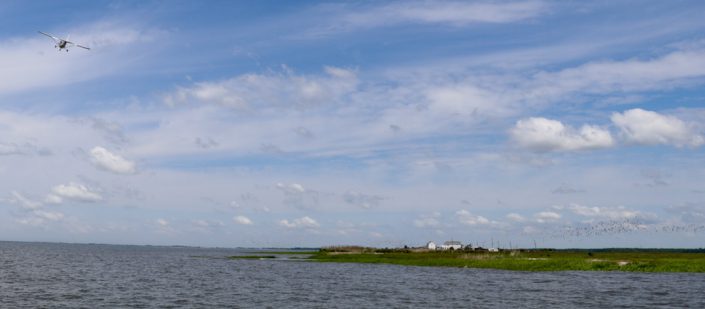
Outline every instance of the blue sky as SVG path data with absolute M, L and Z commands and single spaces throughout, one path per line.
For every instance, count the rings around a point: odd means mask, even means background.
M 278 247 L 353 244 L 377 246 L 415 245 L 452 239 L 487 246 L 498 242 L 502 245 L 570 247 L 702 247 L 705 230 L 705 48 L 703 3 L 698 1 L 539 1 L 257 2 L 216 1 L 201 3 L 169 1 L 7 2 L 0 4 L 0 221 L 0 239 L 11 240 L 217 246 Z M 40 30 L 92 47 L 59 53 Z

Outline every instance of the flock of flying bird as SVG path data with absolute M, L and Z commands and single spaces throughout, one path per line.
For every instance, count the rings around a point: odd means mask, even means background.
M 542 234 L 550 238 L 577 238 L 581 239 L 595 237 L 613 236 L 621 234 L 641 232 L 646 233 L 690 233 L 695 234 L 705 232 L 705 224 L 651 224 L 638 218 L 628 218 L 630 219 L 602 221 L 580 225 L 568 225 L 549 230 L 542 231 Z

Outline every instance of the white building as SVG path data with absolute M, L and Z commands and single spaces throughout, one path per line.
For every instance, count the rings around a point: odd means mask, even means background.
M 462 246 L 461 242 L 457 241 L 446 241 L 441 247 L 442 250 L 451 250 L 449 249 L 455 250 L 459 250 L 463 247 Z
M 428 248 L 426 249 L 433 250 L 437 250 L 437 246 L 433 241 L 429 241 L 426 246 Z

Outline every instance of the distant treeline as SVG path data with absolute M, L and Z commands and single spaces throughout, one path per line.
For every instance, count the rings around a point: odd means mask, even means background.
M 560 251 L 567 251 L 590 252 L 653 252 L 676 253 L 705 253 L 705 248 L 595 248 L 591 249 L 575 248 L 569 248 L 567 249 L 535 249 L 537 250 Z

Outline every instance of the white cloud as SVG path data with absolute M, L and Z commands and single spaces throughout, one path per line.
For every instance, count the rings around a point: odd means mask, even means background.
M 127 160 L 120 156 L 112 153 L 106 149 L 99 146 L 95 146 L 90 152 L 91 158 L 91 162 L 98 167 L 105 170 L 116 173 L 121 174 L 133 174 L 136 170 L 135 163 Z
M 491 221 L 486 218 L 482 216 L 477 216 L 472 214 L 466 210 L 460 210 L 455 213 L 458 217 L 459 222 L 466 225 L 484 225 L 492 223 Z
M 533 118 L 524 119 L 517 121 L 515 127 L 510 130 L 510 134 L 516 143 L 521 146 L 536 151 L 567 151 L 606 148 L 614 145 L 613 139 L 609 131 L 597 126 L 587 125 L 583 125 L 579 131 L 569 126 L 566 126 L 559 121 L 543 118 Z
M 196 230 L 203 232 L 208 232 L 225 226 L 222 221 L 217 221 L 198 219 L 200 220 L 193 220 L 192 223 L 195 226 Z
M 435 212 L 430 215 L 421 216 L 420 218 L 414 220 L 413 223 L 415 227 L 422 228 L 437 227 L 441 225 L 439 220 L 441 216 L 440 212 Z
M 32 211 L 32 214 L 39 218 L 44 219 L 51 221 L 56 221 L 60 220 L 64 218 L 64 217 L 63 213 L 57 212 L 46 211 L 39 209 Z
M 535 214 L 534 217 L 535 218 L 537 222 L 542 223 L 549 222 L 553 222 L 558 220 L 562 217 L 559 213 L 548 211 L 543 211 L 545 212 L 540 212 Z
M 536 234 L 540 233 L 540 230 L 532 226 L 526 226 L 522 229 L 522 233 L 525 234 L 529 235 Z
M 519 214 L 515 213 L 510 213 L 506 215 L 506 218 L 514 222 L 522 222 L 526 220 L 524 217 Z
M 63 202 L 63 200 L 61 197 L 54 194 L 50 194 L 44 199 L 45 203 L 52 204 L 59 204 Z
M 161 218 L 159 218 L 154 221 L 157 227 L 157 229 L 158 233 L 165 234 L 172 234 L 176 233 L 176 231 L 168 220 Z
M 47 197 L 47 200 L 58 201 L 62 201 L 64 198 L 81 202 L 97 202 L 103 199 L 101 195 L 97 193 L 90 190 L 90 189 L 83 185 L 71 182 L 67 185 L 63 185 L 63 184 L 55 186 L 52 190 L 52 194 Z
M 422 23 L 445 24 L 456 26 L 478 23 L 511 23 L 531 18 L 537 16 L 545 11 L 547 6 L 541 1 L 484 2 L 446 1 L 402 1 L 365 10 L 358 9 L 351 13 L 337 18 L 338 24 L 328 31 L 345 31 L 407 23 Z
M 296 183 L 286 184 L 280 183 L 276 183 L 276 187 L 286 194 L 290 194 L 294 195 L 301 194 L 306 192 L 306 190 L 303 186 L 303 185 Z
M 679 147 L 696 147 L 705 144 L 705 137 L 696 131 L 693 124 L 689 124 L 673 116 L 664 115 L 651 111 L 640 109 L 632 109 L 621 113 L 614 113 L 611 118 L 613 122 L 621 131 L 621 135 L 626 141 L 637 144 L 652 145 L 673 145 Z
M 64 217 L 64 213 L 53 211 L 47 211 L 43 209 L 43 203 L 33 201 L 27 198 L 15 191 L 12 191 L 12 196 L 8 201 L 14 204 L 19 204 L 23 211 L 22 217 L 17 220 L 18 223 L 26 225 L 39 226 L 43 225 L 49 221 L 61 221 Z
M 252 225 L 253 223 L 249 218 L 241 215 L 239 215 L 234 217 L 233 216 L 233 221 L 238 224 L 243 225 Z
M 197 83 L 191 87 L 182 87 L 164 97 L 165 104 L 172 106 L 192 102 L 216 104 L 227 107 L 245 110 L 275 108 L 305 108 L 328 103 L 338 102 L 343 95 L 354 90 L 357 85 L 357 78 L 354 71 L 332 67 L 324 67 L 325 75 L 315 76 L 296 75 L 289 69 L 285 67 L 284 73 L 258 74 L 248 74 L 217 82 L 205 82 Z
M 167 227 L 171 224 L 168 221 L 162 218 L 157 218 L 159 219 L 155 220 L 156 224 L 160 227 Z
M 650 59 L 633 59 L 621 61 L 613 61 L 593 62 L 555 72 L 542 72 L 535 75 L 531 83 L 527 84 L 529 92 L 527 97 L 535 99 L 556 100 L 568 94 L 583 93 L 602 94 L 620 92 L 627 93 L 639 91 L 666 89 L 678 86 L 687 86 L 691 79 L 705 76 L 705 49 L 685 49 L 674 51 L 661 57 Z
M 343 193 L 342 198 L 346 203 L 360 207 L 365 209 L 369 209 L 378 205 L 383 199 L 383 197 L 374 195 L 370 195 L 351 191 Z
M 284 219 L 279 221 L 279 225 L 288 228 L 316 228 L 320 226 L 315 220 L 307 216 L 305 216 L 301 218 L 294 219 L 291 221 Z
M 285 196 L 283 203 L 290 206 L 302 209 L 307 209 L 312 208 L 318 205 L 319 197 L 318 192 L 313 190 L 307 189 L 302 185 L 297 183 L 285 184 L 281 183 L 277 183 L 276 188 L 283 192 Z
M 449 2 L 431 3 L 427 2 L 407 3 L 407 7 L 403 7 L 404 4 L 399 4 L 401 18 L 431 23 L 448 23 L 461 25 L 471 23 L 483 22 L 488 23 L 503 23 L 514 22 L 537 16 L 540 13 L 545 10 L 545 5 L 539 1 L 516 1 L 512 2 L 496 3 Z
M 27 214 L 27 216 L 17 220 L 17 222 L 24 225 L 39 226 L 45 225 L 46 223 L 51 222 L 60 221 L 64 219 L 64 214 L 59 212 L 40 210 L 42 209 L 34 209 Z
M 614 220 L 621 219 L 633 218 L 639 216 L 640 212 L 636 211 L 629 210 L 621 206 L 616 208 L 600 207 L 590 207 L 584 206 L 577 204 L 572 204 L 567 208 L 574 213 L 581 216 L 590 217 L 605 218 Z
M 462 83 L 430 86 L 426 87 L 424 93 L 429 105 L 428 108 L 433 112 L 442 115 L 455 115 L 467 117 L 474 117 L 479 115 L 500 116 L 505 116 L 516 112 L 511 110 L 501 96 L 494 91 L 486 89 L 470 84 L 467 81 Z
M 22 144 L 12 143 L 6 143 L 0 142 L 0 156 L 19 155 L 50 155 L 51 151 L 47 149 L 39 147 L 31 143 L 27 142 Z
M 25 197 L 19 193 L 15 191 L 12 192 L 12 197 L 10 200 L 10 202 L 18 204 L 23 208 L 33 210 L 38 209 L 42 207 L 42 204 L 38 202 L 33 201 Z
M 688 203 L 683 205 L 667 207 L 667 211 L 668 211 L 677 215 L 681 218 L 681 221 L 688 223 L 705 223 L 705 205 Z
M 575 188 L 566 183 L 562 183 L 562 184 L 551 192 L 554 194 L 569 194 L 582 193 L 586 191 L 579 189 Z

